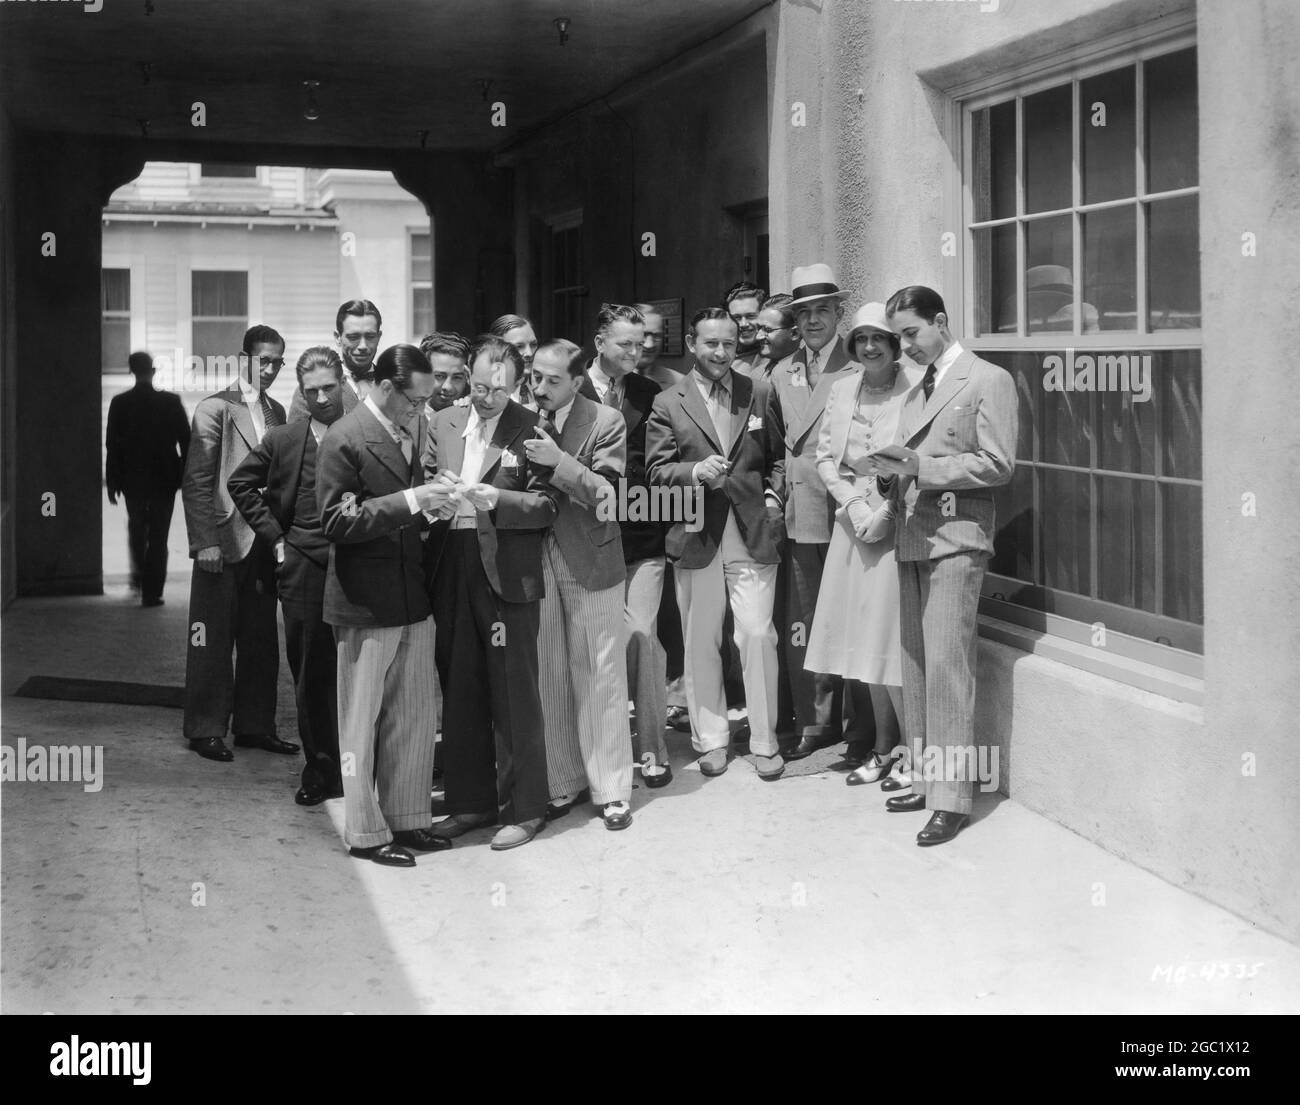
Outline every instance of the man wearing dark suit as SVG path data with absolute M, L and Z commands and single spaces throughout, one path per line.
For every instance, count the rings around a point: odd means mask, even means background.
M 736 323 L 738 330 L 737 354 L 732 369 L 748 377 L 761 355 L 757 320 L 767 293 L 764 289 L 747 281 L 739 281 L 725 292 L 723 303 L 729 316 Z
M 842 293 L 829 267 L 820 264 L 794 269 L 792 305 L 804 344 L 772 370 L 766 415 L 767 445 L 774 461 L 773 484 L 784 502 L 787 543 L 785 550 L 788 574 L 787 605 L 782 617 L 787 667 L 790 673 L 798 744 L 786 754 L 794 760 L 840 740 L 842 728 L 842 682 L 839 677 L 805 671 L 804 660 L 831 535 L 835 505 L 815 467 L 818 433 L 830 390 L 850 362 L 836 328 L 843 314 Z
M 106 484 L 109 501 L 115 506 L 119 493 L 126 499 L 132 587 L 141 590 L 143 607 L 162 606 L 168 554 L 167 542 L 176 493 L 180 486 L 190 439 L 190 424 L 177 394 L 153 389 L 154 363 L 148 352 L 131 353 L 128 363 L 137 383 L 131 390 L 114 396 L 110 403 L 106 431 Z
M 922 846 L 949 842 L 969 820 L 975 781 L 967 767 L 979 761 L 974 736 L 978 600 L 995 533 L 994 489 L 1012 480 L 1018 433 L 1018 400 L 1011 374 L 963 349 L 950 332 L 944 302 L 937 292 L 924 286 L 908 286 L 893 294 L 886 305 L 889 319 L 901 339 L 903 352 L 917 364 L 927 366 L 923 379 L 906 396 L 896 443 L 875 454 L 882 492 L 893 495 L 898 507 L 896 555 L 899 569 L 904 725 L 913 753 L 912 795 L 888 798 L 886 808 L 895 812 L 928 809 L 933 815 L 916 840 Z M 929 747 L 943 752 L 937 779 Z
M 323 602 L 324 620 L 334 627 L 336 636 L 340 760 L 345 806 L 345 839 L 353 856 L 388 866 L 414 867 L 413 851 L 430 852 L 451 846 L 431 832 L 430 790 L 436 708 L 433 674 L 434 628 L 424 579 L 422 532 L 429 527 L 429 514 L 449 502 L 449 487 L 422 483 L 419 456 L 426 432 L 425 406 L 433 390 L 430 363 L 415 345 L 390 346 L 375 362 L 372 387 L 365 398 L 324 435 L 318 454 L 317 489 L 323 531 L 331 547 Z
M 182 489 L 191 556 L 195 559 L 190 596 L 183 732 L 193 750 L 205 758 L 225 763 L 234 757 L 223 741 L 229 724 L 237 747 L 255 747 L 282 754 L 296 754 L 298 746 L 275 736 L 278 637 L 272 548 L 259 538 L 236 509 L 227 489 L 228 478 L 270 429 L 284 423 L 284 409 L 265 394 L 283 365 L 284 341 L 274 329 L 259 324 L 245 332 L 238 379 L 231 386 L 202 400 L 195 411 Z
M 701 753 L 700 769 L 707 776 L 725 772 L 730 739 L 720 651 L 724 614 L 729 605 L 735 620 L 734 637 L 742 665 L 751 744 L 760 778 L 777 779 L 784 768 L 775 733 L 777 698 L 776 633 L 772 623 L 773 595 L 784 530 L 779 501 L 771 489 L 762 414 L 754 409 L 752 381 L 731 371 L 738 328 L 722 308 L 706 308 L 694 316 L 687 341 L 696 365 L 679 385 L 661 393 L 655 400 L 647 432 L 647 460 L 650 484 L 690 492 L 703 487 L 702 526 L 690 533 L 684 521 L 674 522 L 666 537 L 666 553 L 673 562 L 685 637 L 686 688 L 694 748 Z
M 308 807 L 342 795 L 339 762 L 335 639 L 322 614 L 330 546 L 321 528 L 315 478 L 319 446 L 328 428 L 342 416 L 342 364 L 336 352 L 325 345 L 306 349 L 295 368 L 310 418 L 270 430 L 232 475 L 227 484 L 234 503 L 256 534 L 275 551 L 277 585 L 285 628 L 285 649 L 294 681 L 298 730 L 306 760 L 295 802 Z
M 370 300 L 354 299 L 341 305 L 336 313 L 334 337 L 344 368 L 344 385 L 341 392 L 343 413 L 350 413 L 367 394 L 372 384 L 372 371 L 382 335 L 382 319 L 378 308 Z M 296 422 L 311 417 L 300 387 L 294 394 L 289 411 L 289 422 Z
M 448 840 L 499 820 L 503 824 L 490 845 L 500 851 L 528 843 L 543 826 L 548 799 L 545 743 L 539 695 L 537 644 L 543 588 L 542 548 L 544 533 L 556 516 L 555 496 L 542 471 L 529 461 L 525 447 L 539 416 L 509 399 L 523 370 L 523 357 L 515 346 L 493 334 L 479 337 L 471 354 L 471 405 L 446 408 L 433 421 L 424 455 L 424 477 L 454 487 L 451 516 L 438 523 L 430 535 L 434 614 L 437 620 L 437 667 L 444 691 L 443 722 L 445 803 L 451 815 L 434 829 Z
M 637 722 L 637 743 L 643 781 L 651 788 L 662 787 L 672 780 L 664 729 L 667 706 L 667 655 L 658 633 L 665 578 L 664 525 L 661 519 L 619 517 L 619 527 L 626 572 L 624 588 L 624 615 L 627 632 L 626 681 L 633 700 Z M 642 329 L 646 320 L 639 308 L 604 303 L 598 316 L 595 343 L 598 352 L 579 384 L 583 397 L 619 411 L 625 423 L 627 458 L 623 484 L 628 492 L 648 487 L 645 462 L 646 424 L 660 385 L 638 372 L 645 345 Z M 668 595 L 675 615 L 675 597 Z
M 539 673 L 550 795 L 549 818 L 565 815 L 586 794 L 599 810 L 607 829 L 620 830 L 631 824 L 632 750 L 628 720 L 627 635 L 624 614 L 625 567 L 618 518 L 618 482 L 625 472 L 627 428 L 620 411 L 578 394 L 585 377 L 582 349 L 564 340 L 537 349 L 532 366 L 532 393 L 542 419 L 524 446 L 529 461 L 545 471 L 556 494 L 557 516 L 543 544 L 544 592 L 540 608 Z

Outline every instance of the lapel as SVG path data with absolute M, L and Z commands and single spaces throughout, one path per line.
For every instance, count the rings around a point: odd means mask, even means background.
M 307 443 L 311 436 L 311 420 L 309 416 L 294 427 L 301 426 L 306 432 L 297 432 L 286 435 L 288 450 L 284 459 L 285 471 L 290 478 L 284 480 L 280 488 L 282 516 L 291 524 L 298 491 L 300 487 Z
M 975 353 L 965 349 L 955 362 L 946 371 L 942 380 L 927 402 L 924 398 L 924 392 L 919 382 L 909 395 L 907 406 L 904 413 L 906 429 L 901 441 L 908 442 L 930 423 L 938 413 L 967 383 L 975 359 Z
M 588 435 L 590 427 L 595 423 L 597 405 L 578 394 L 575 399 L 566 419 L 564 427 L 560 434 L 559 444 L 561 449 L 572 456 L 577 457 Z
M 364 403 L 359 403 L 356 411 L 362 427 L 367 448 L 376 459 L 405 487 L 411 486 L 411 468 L 406 462 L 399 447 L 387 430 Z M 413 451 L 413 456 L 418 454 Z
M 732 427 L 734 434 L 727 456 L 730 461 L 738 454 L 748 432 L 748 424 L 753 412 L 754 389 L 752 380 L 746 376 L 733 373 L 732 396 Z
M 827 416 L 830 420 L 831 454 L 837 467 L 843 459 L 844 452 L 847 445 L 848 433 L 853 417 L 856 399 L 861 382 L 863 370 L 860 366 L 837 375 L 837 381 L 845 381 L 843 386 L 848 390 L 845 397 L 847 401 L 837 401 L 834 406 L 827 407 Z M 851 388 L 847 381 L 851 378 L 853 382 Z
M 679 386 L 683 396 L 682 403 L 683 410 L 697 425 L 707 438 L 716 453 L 722 452 L 716 429 L 710 416 L 703 396 L 697 384 L 697 376 L 692 368 Z M 733 380 L 740 378 L 738 374 L 733 373 Z M 735 385 L 733 381 L 733 403 Z
M 242 394 L 237 382 L 225 390 L 224 395 L 231 408 L 230 414 L 232 423 L 243 438 L 249 451 L 255 448 L 258 443 L 255 429 L 248 406 L 244 403 Z
M 468 421 L 471 408 L 467 407 L 453 407 L 445 423 L 449 432 L 446 440 L 439 440 L 438 445 L 439 454 L 438 459 L 439 469 L 459 474 L 464 464 L 465 444 L 463 434 Z
M 832 346 L 816 385 L 804 399 L 804 406 L 795 419 L 789 420 L 786 438 L 787 447 L 793 452 L 799 452 L 800 444 L 825 410 L 831 389 L 849 361 L 841 338 L 837 337 Z M 808 388 L 802 388 L 798 391 L 808 393 Z M 804 355 L 806 364 L 807 351 L 802 351 Z M 798 351 L 794 356 L 800 356 Z
M 520 413 L 525 408 L 511 399 L 501 414 L 492 438 L 486 445 L 483 463 L 482 472 L 479 477 L 479 482 L 486 483 L 491 482 L 489 476 L 498 464 L 505 449 L 512 443 L 519 432 Z

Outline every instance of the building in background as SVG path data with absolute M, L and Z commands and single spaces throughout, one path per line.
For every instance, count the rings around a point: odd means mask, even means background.
M 230 163 L 147 162 L 138 178 L 114 191 L 103 213 L 101 372 L 105 409 L 110 396 L 130 385 L 126 356 L 138 349 L 155 356 L 158 387 L 180 392 L 190 410 L 201 396 L 226 385 L 230 378 L 227 358 L 239 350 L 244 331 L 253 323 L 271 324 L 285 336 L 287 364 L 270 393 L 287 406 L 296 385 L 292 365 L 305 347 L 331 342 L 335 310 L 346 298 L 367 297 L 384 312 L 384 343 L 415 340 L 434 326 L 431 220 L 420 201 L 401 188 L 389 172 L 352 169 L 317 169 Z

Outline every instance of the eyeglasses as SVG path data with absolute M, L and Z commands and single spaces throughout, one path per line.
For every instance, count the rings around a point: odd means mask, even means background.
M 273 358 L 264 355 L 257 359 L 261 368 L 273 367 L 278 371 L 283 368 L 285 361 L 284 357 L 277 358 Z
M 509 394 L 512 389 L 504 387 L 497 387 L 489 388 L 480 384 L 471 385 L 470 391 L 473 396 L 477 398 L 483 398 L 490 394 L 503 396 Z
M 758 325 L 756 329 L 758 334 L 762 335 L 764 334 L 769 335 L 792 330 L 792 327 L 786 326 L 773 328 L 762 325 Z
M 412 408 L 419 410 L 427 406 L 428 401 L 430 397 L 421 397 L 417 399 L 413 399 L 404 391 L 398 389 L 394 389 Z

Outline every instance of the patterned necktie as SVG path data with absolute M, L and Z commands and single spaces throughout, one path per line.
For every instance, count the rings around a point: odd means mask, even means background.
M 731 444 L 730 436 L 731 420 L 729 394 L 720 380 L 714 380 L 710 392 L 711 415 L 723 453 L 728 452 Z
M 927 369 L 923 379 L 922 386 L 927 403 L 932 395 L 935 387 L 937 372 L 935 365 L 932 363 Z
M 617 408 L 621 407 L 621 399 L 619 381 L 611 380 L 607 388 L 603 401 L 604 405 Z
M 266 429 L 272 428 L 283 424 L 278 414 L 272 406 L 268 397 L 263 391 L 259 396 L 259 404 L 261 408 Z
M 808 386 L 810 389 L 815 388 L 819 374 L 818 367 L 819 351 L 810 351 L 806 372 Z
M 543 416 L 541 429 L 555 441 L 559 442 L 560 434 L 556 419 L 556 415 L 554 411 L 545 411 Z

